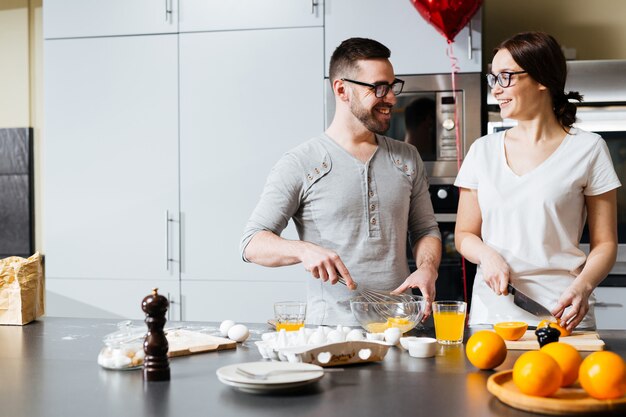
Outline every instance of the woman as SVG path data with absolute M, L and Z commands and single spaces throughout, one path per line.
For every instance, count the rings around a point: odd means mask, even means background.
M 461 188 L 455 236 L 456 249 L 468 260 L 478 265 L 473 291 L 470 325 L 491 324 L 501 321 L 524 321 L 532 325 L 537 325 L 538 318 L 514 305 L 512 296 L 508 297 L 507 286 L 509 282 L 550 309 L 553 314 L 570 332 L 574 327 L 595 329 L 593 290 L 607 275 L 615 261 L 617 248 L 616 225 L 616 189 L 621 185 L 615 173 L 606 144 L 599 135 L 574 128 L 576 106 L 569 99 L 581 101 L 583 97 L 577 92 L 565 93 L 566 69 L 565 58 L 557 41 L 550 35 L 538 32 L 519 33 L 497 47 L 487 79 L 492 94 L 498 101 L 502 118 L 515 119 L 519 124 L 508 130 L 480 138 L 472 145 L 454 184 Z M 587 257 L 578 247 L 586 219 L 589 227 L 591 250 Z

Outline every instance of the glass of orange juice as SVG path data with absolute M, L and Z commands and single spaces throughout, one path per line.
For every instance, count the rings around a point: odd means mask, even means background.
M 290 301 L 284 301 L 274 303 L 274 309 L 276 325 L 276 330 L 279 331 L 283 329 L 287 331 L 296 331 L 305 326 L 304 325 L 306 316 L 306 302 Z
M 435 301 L 433 304 L 433 314 L 436 338 L 439 343 L 449 345 L 460 344 L 463 340 L 467 304 L 462 301 Z

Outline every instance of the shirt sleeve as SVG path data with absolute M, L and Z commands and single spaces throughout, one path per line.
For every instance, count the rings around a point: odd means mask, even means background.
M 599 139 L 595 147 L 589 164 L 587 185 L 584 190 L 584 195 L 589 196 L 599 195 L 622 186 L 615 171 L 609 150 L 605 140 Z
M 415 150 L 416 166 L 416 174 L 413 183 L 410 201 L 409 222 L 408 226 L 409 230 L 409 238 L 412 249 L 419 239 L 426 236 L 432 236 L 441 239 L 441 236 L 435 216 L 429 192 L 429 185 L 425 170 L 424 163 Z
M 299 208 L 303 189 L 302 173 L 303 171 L 295 156 L 286 153 L 277 163 L 270 172 L 259 201 L 247 223 L 240 244 L 240 252 L 243 260 L 249 263 L 244 254 L 247 246 L 255 234 L 261 231 L 269 231 L 279 236 L 287 226 L 289 221 Z
M 458 187 L 472 189 L 478 189 L 479 184 L 477 172 L 476 168 L 476 155 L 475 144 L 473 144 L 467 154 L 462 163 L 461 167 L 457 176 L 455 180 L 454 185 Z

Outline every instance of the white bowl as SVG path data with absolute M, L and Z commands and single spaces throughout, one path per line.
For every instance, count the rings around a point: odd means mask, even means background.
M 427 358 L 435 356 L 437 345 L 437 340 L 433 338 L 427 337 L 410 337 L 402 339 L 410 339 L 404 341 L 404 344 L 401 339 L 402 346 L 408 349 L 410 356 L 418 358 Z

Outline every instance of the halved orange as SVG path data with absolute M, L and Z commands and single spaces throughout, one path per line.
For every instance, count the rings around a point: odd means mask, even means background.
M 505 340 L 513 341 L 521 338 L 525 333 L 528 327 L 528 324 L 524 322 L 502 322 L 494 324 L 494 331 L 498 334 Z
M 571 332 L 567 330 L 567 329 L 563 327 L 557 322 L 552 321 L 548 320 L 543 320 L 538 324 L 537 328 L 542 328 L 548 326 L 555 328 L 560 331 L 561 335 L 563 337 L 572 335 L 571 334 Z

